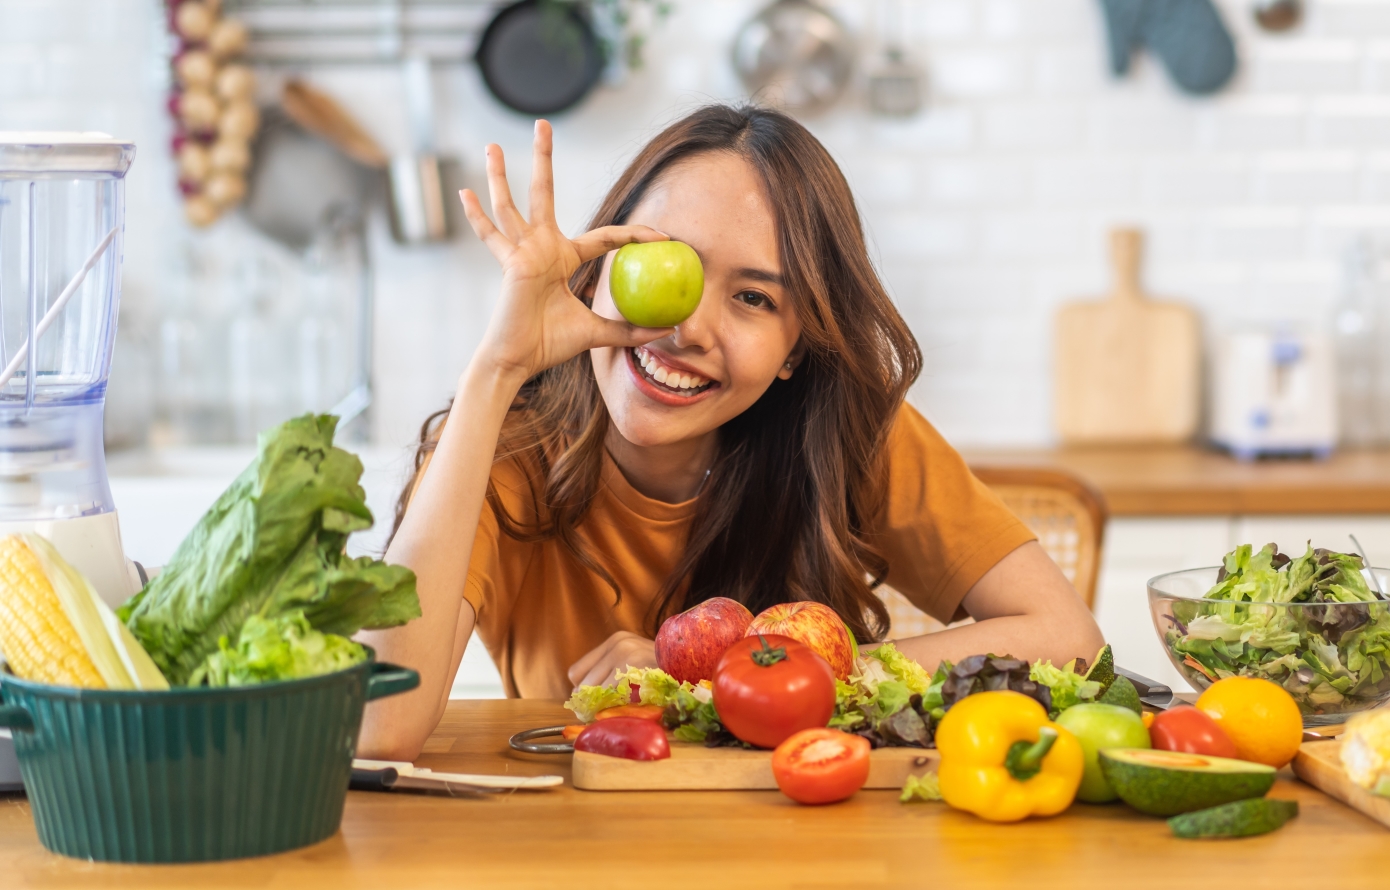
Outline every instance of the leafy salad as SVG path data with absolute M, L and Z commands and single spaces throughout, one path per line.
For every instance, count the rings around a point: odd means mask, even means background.
M 1279 683 L 1309 712 L 1335 712 L 1361 707 L 1390 693 L 1390 604 L 1368 586 L 1361 556 L 1308 547 L 1303 555 L 1292 559 L 1270 543 L 1257 552 L 1245 544 L 1225 556 L 1216 584 L 1203 597 L 1213 602 L 1174 601 L 1165 636 L 1166 645 L 1199 680 L 1213 681 L 1236 675 L 1260 677 Z
M 1102 700 L 1115 679 L 1110 646 L 1103 647 L 1092 666 L 1079 659 L 1059 668 L 1046 661 L 1031 663 L 1005 656 L 975 655 L 954 664 L 945 660 L 931 673 L 889 642 L 858 656 L 848 681 L 837 681 L 836 707 L 828 726 L 867 737 L 874 747 L 933 747 L 934 729 L 949 708 L 963 697 L 982 691 L 1010 689 L 1033 697 L 1053 714 L 1082 702 Z M 663 722 L 677 740 L 714 746 L 743 745 L 721 725 L 709 682 L 679 682 L 658 668 L 627 668 L 612 685 L 579 687 L 565 704 L 583 724 L 593 722 L 601 710 L 637 702 L 664 708 Z
M 163 571 L 117 612 L 172 685 L 234 686 L 312 676 L 342 670 L 367 658 L 366 649 L 348 638 L 362 628 L 384 628 L 402 624 L 421 615 L 413 571 L 366 557 L 350 559 L 344 551 L 349 534 L 373 524 L 359 480 L 364 468 L 358 458 L 333 444 L 337 417 L 306 415 L 288 421 L 260 436 L 257 458 L 219 498 L 180 545 Z

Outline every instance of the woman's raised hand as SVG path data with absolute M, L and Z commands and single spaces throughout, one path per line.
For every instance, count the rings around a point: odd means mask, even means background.
M 646 226 L 613 226 L 598 228 L 572 240 L 564 236 L 555 223 L 552 159 L 552 131 L 548 121 L 538 120 L 535 127 L 529 219 L 524 218 L 513 201 L 506 176 L 503 152 L 495 143 L 487 146 L 487 173 L 493 216 L 489 218 L 475 193 L 465 188 L 460 194 L 467 220 L 504 269 L 501 295 L 474 361 L 489 361 L 498 372 L 525 379 L 591 348 L 637 346 L 665 335 L 669 330 L 640 328 L 626 322 L 604 318 L 591 311 L 569 288 L 569 279 L 579 265 L 628 243 L 667 240 L 667 236 Z

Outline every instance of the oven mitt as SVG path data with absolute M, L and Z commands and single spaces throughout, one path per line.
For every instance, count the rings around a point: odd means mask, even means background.
M 1213 93 L 1225 85 L 1235 73 L 1236 61 L 1234 41 L 1211 0 L 1101 0 L 1107 21 L 1111 69 L 1116 76 L 1127 74 L 1133 50 L 1145 45 L 1160 58 L 1173 81 L 1184 91 L 1198 95 Z

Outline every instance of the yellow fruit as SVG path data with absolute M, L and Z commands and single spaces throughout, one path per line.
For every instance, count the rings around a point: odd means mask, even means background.
M 1235 745 L 1240 759 L 1280 768 L 1294 759 L 1302 740 L 1303 727 L 1301 714 L 1295 701 L 1287 691 L 1272 681 L 1250 677 L 1231 677 L 1217 681 L 1197 698 L 1196 707 L 1214 719 Z

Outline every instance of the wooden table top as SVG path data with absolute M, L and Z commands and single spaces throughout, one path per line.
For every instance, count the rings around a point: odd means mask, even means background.
M 973 467 L 1046 467 L 1067 470 L 1092 483 L 1105 497 L 1111 516 L 1390 513 L 1390 450 L 1342 450 L 1325 460 L 1291 459 L 1242 462 L 1219 452 L 1186 446 L 1152 447 L 1063 448 L 1052 450 L 965 450 L 965 457 Z
M 23 797 L 0 798 L 0 886 L 7 888 L 290 888 L 294 890 L 411 887 L 603 888 L 730 887 L 1006 887 L 1010 888 L 1077 887 L 1171 888 L 1182 885 L 1231 888 L 1384 887 L 1390 868 L 1390 831 L 1287 775 L 1270 794 L 1300 801 L 1301 816 L 1278 833 L 1243 840 L 1185 841 L 1172 838 L 1163 820 L 1141 816 L 1122 805 L 1075 805 L 1063 816 L 996 826 L 938 803 L 899 804 L 895 791 L 861 792 L 848 802 L 826 807 L 800 807 L 776 792 L 582 792 L 569 787 L 479 800 L 395 793 L 350 792 L 341 831 L 321 844 L 275 856 L 204 865 L 142 866 L 87 863 L 52 855 L 40 846 Z M 568 773 L 566 758 L 517 755 L 508 752 L 506 738 L 520 729 L 563 722 L 568 712 L 547 701 L 460 701 L 452 703 L 419 764 L 438 770 L 524 774 Z

